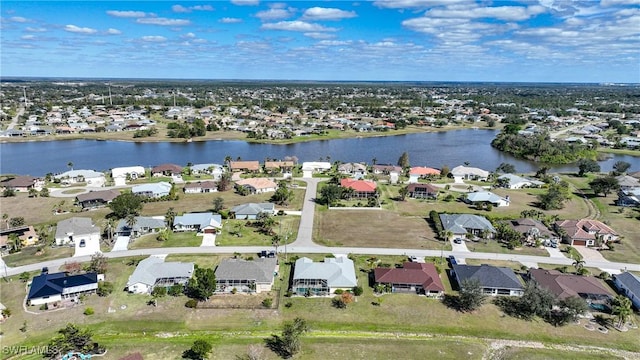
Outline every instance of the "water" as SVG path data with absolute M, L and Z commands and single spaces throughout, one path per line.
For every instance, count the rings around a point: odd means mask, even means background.
M 503 162 L 514 164 L 518 172 L 533 172 L 539 168 L 539 164 L 514 158 L 491 147 L 490 142 L 498 132 L 494 130 L 465 130 L 411 134 L 395 136 L 315 141 L 285 145 L 263 144 L 252 144 L 242 141 L 214 141 L 183 143 L 141 143 L 117 141 L 78 140 L 60 141 L 49 141 L 0 144 L 0 173 L 28 174 L 38 176 L 48 173 L 58 173 L 68 170 L 67 164 L 72 161 L 74 169 L 91 169 L 103 171 L 116 167 L 138 165 L 149 167 L 163 163 L 173 163 L 184 165 L 188 163 L 223 163 L 226 155 L 236 159 L 265 161 L 265 157 L 279 159 L 294 155 L 301 161 L 325 161 L 360 162 L 371 163 L 375 157 L 378 163 L 396 163 L 401 154 L 407 151 L 412 166 L 427 166 L 439 168 L 446 164 L 451 168 L 468 161 L 472 166 L 492 171 Z M 615 161 L 622 160 L 632 164 L 631 170 L 640 171 L 640 158 L 626 155 L 613 155 L 610 159 L 600 162 L 603 171 L 610 171 Z M 576 171 L 576 167 L 571 165 L 551 166 L 554 171 Z

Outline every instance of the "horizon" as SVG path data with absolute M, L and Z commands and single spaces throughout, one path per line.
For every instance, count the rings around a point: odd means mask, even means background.
M 521 83 L 600 84 L 640 84 L 640 0 L 563 1 L 547 0 L 485 2 L 481 0 L 381 0 L 358 2 L 232 0 L 228 1 L 170 1 L 150 2 L 96 1 L 80 3 L 76 1 L 2 1 L 0 78 L 129 79 L 248 81 Z

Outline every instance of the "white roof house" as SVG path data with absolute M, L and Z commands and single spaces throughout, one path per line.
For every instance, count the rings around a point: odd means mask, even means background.
M 187 213 L 180 216 L 176 216 L 174 220 L 174 231 L 196 231 L 200 233 L 210 233 L 215 234 L 218 230 L 222 228 L 222 218 L 220 214 L 206 213 Z
M 127 284 L 127 290 L 132 293 L 147 294 L 151 293 L 154 287 L 159 286 L 168 287 L 177 284 L 185 285 L 192 276 L 194 271 L 194 263 L 170 262 L 164 262 L 164 257 L 151 256 L 139 262 L 137 267 L 129 278 Z
M 145 171 L 144 167 L 140 166 L 132 166 L 128 167 L 116 167 L 111 170 L 111 175 L 114 180 L 116 186 L 124 185 L 126 182 L 127 175 L 133 180 L 137 179 L 137 178 L 145 176 Z
M 75 251 L 74 256 L 92 255 L 100 251 L 100 228 L 94 225 L 91 218 L 77 217 L 73 217 L 68 219 L 58 222 L 56 227 L 55 240 L 57 245 L 73 244 L 75 247 Z
M 292 289 L 295 294 L 300 295 L 328 295 L 333 293 L 338 289 L 351 289 L 357 285 L 357 280 L 353 261 L 345 256 L 339 256 L 334 258 L 325 258 L 323 262 L 314 262 L 310 259 L 305 257 L 298 259 L 295 264 Z
M 191 171 L 196 174 L 208 174 L 212 175 L 215 179 L 219 179 L 224 172 L 224 168 L 223 165 L 210 163 L 211 164 L 196 164 L 191 167 Z
M 137 195 L 149 197 L 154 198 L 158 198 L 169 195 L 172 187 L 171 183 L 165 182 L 159 182 L 157 183 L 153 183 L 137 185 L 132 187 L 132 192 Z
M 524 178 L 514 174 L 505 174 L 498 177 L 498 179 L 505 179 L 509 181 L 504 187 L 511 189 L 519 189 L 525 187 L 538 187 L 544 185 L 544 182 L 536 180 Z
M 92 170 L 71 170 L 54 176 L 55 179 L 61 180 L 62 183 L 73 184 L 73 183 L 84 182 L 89 186 L 100 187 L 104 186 L 106 181 L 105 176 L 103 173 Z
M 302 167 L 303 173 L 303 177 L 306 178 L 310 178 L 314 172 L 316 172 L 330 170 L 332 166 L 331 163 L 327 162 L 303 162 Z
M 468 179 L 481 180 L 485 180 L 490 176 L 490 172 L 479 168 L 462 166 L 463 165 L 455 167 L 451 170 L 451 174 L 456 178 Z
M 477 192 L 468 193 L 466 201 L 469 203 L 490 203 L 494 205 L 499 207 L 504 206 L 509 206 L 510 200 L 508 196 L 504 198 L 491 192 L 485 191 Z

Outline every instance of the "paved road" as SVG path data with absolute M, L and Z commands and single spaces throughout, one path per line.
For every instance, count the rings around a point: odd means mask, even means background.
M 21 117 L 25 110 L 24 106 L 23 106 L 19 108 L 18 111 L 15 116 L 10 123 L 7 128 L 7 130 L 10 130 L 14 128 L 18 123 L 20 117 L 20 115 Z
M 83 187 L 81 186 L 75 187 L 69 186 L 71 187 L 53 188 L 49 188 L 50 193 L 50 197 L 65 198 L 74 198 L 81 194 L 87 193 L 93 191 L 99 191 L 115 189 L 121 189 L 130 188 L 136 185 L 134 184 L 130 184 L 126 185 L 116 186 L 94 187 L 87 186 Z M 64 193 L 71 190 L 83 190 L 80 192 Z
M 304 246 L 311 247 L 318 246 L 313 241 L 313 229 L 316 203 L 315 202 L 315 195 L 316 197 L 318 183 L 327 179 L 313 178 L 301 179 L 307 183 L 301 216 L 299 229 L 296 240 L 287 247 L 296 246 Z

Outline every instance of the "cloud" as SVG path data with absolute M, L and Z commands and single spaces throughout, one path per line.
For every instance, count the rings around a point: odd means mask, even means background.
M 238 6 L 254 6 L 259 5 L 259 0 L 231 0 L 231 3 Z
M 295 10 L 291 8 L 286 9 L 284 8 L 271 8 L 271 9 L 260 11 L 254 15 L 256 17 L 263 21 L 270 21 L 284 19 L 291 17 L 294 14 Z
M 441 18 L 453 18 L 468 19 L 491 18 L 508 21 L 519 21 L 526 20 L 532 17 L 545 12 L 546 11 L 545 7 L 541 6 L 519 7 L 521 6 L 499 6 L 497 7 L 478 7 L 469 9 L 468 7 L 460 7 L 441 9 L 434 9 L 427 12 L 425 16 Z
M 374 1 L 374 5 L 378 7 L 385 8 L 395 8 L 399 9 L 408 8 L 426 8 L 435 6 L 450 5 L 458 3 L 471 3 L 471 0 L 378 0 Z
M 307 37 L 319 40 L 324 39 L 331 39 L 336 37 L 335 35 L 330 33 L 316 32 L 307 32 L 303 34 L 303 35 Z
M 21 39 L 24 40 L 35 40 L 35 35 L 34 35 L 28 34 L 30 35 L 25 35 L 21 36 Z
M 143 41 L 148 42 L 165 42 L 167 39 L 163 36 L 144 36 L 140 39 Z
M 640 5 L 640 0 L 602 0 L 600 4 L 604 7 L 614 6 L 619 5 Z
M 113 28 L 109 28 L 106 32 L 107 34 L 112 35 L 118 35 L 122 33 L 120 30 Z
M 97 32 L 97 30 L 92 28 L 84 27 L 79 27 L 75 25 L 66 25 L 64 28 L 65 31 L 74 33 L 85 34 L 93 34 Z
M 181 36 L 183 38 L 192 38 L 190 39 L 196 38 L 196 35 L 192 32 L 190 32 Z
M 181 5 L 173 5 L 172 7 L 172 11 L 178 13 L 187 13 L 192 11 L 190 9 L 185 7 Z
M 18 16 L 14 16 L 14 17 L 9 18 L 10 21 L 18 23 L 23 23 L 30 22 L 30 20 L 26 18 Z
M 296 20 L 294 21 L 282 21 L 275 23 L 267 23 L 262 25 L 260 29 L 269 30 L 295 31 L 300 32 L 325 32 L 336 31 L 339 29 L 324 26 L 303 21 Z
M 190 25 L 192 21 L 185 19 L 173 19 L 158 17 L 152 18 L 139 18 L 135 21 L 140 24 L 158 25 L 163 26 L 181 26 Z
M 352 18 L 358 15 L 353 11 L 347 11 L 334 8 L 330 8 L 314 7 L 306 10 L 303 14 L 303 19 L 314 20 L 339 20 L 347 18 Z
M 172 6 L 172 11 L 178 13 L 189 13 L 193 11 L 212 11 L 215 9 L 210 5 L 198 5 L 187 7 L 177 4 Z
M 125 18 L 141 18 L 146 16 L 146 13 L 141 11 L 126 11 L 110 10 L 106 12 L 106 13 L 111 16 Z
M 224 17 L 224 18 L 219 19 L 219 22 L 222 23 L 228 24 L 241 23 L 243 22 L 243 20 L 239 18 Z
M 24 31 L 36 33 L 45 32 L 48 30 L 44 28 L 38 28 L 28 27 L 24 29 L 26 30 Z

